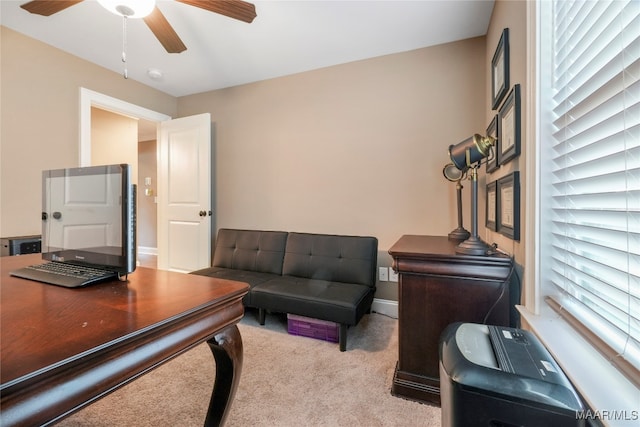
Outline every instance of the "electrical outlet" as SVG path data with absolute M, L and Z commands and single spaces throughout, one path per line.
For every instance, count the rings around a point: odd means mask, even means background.
M 389 279 L 388 272 L 388 268 L 386 267 L 379 267 L 379 281 L 388 281 Z
M 389 267 L 389 281 L 394 282 L 398 282 L 398 273 L 394 271 L 395 270 L 391 267 Z

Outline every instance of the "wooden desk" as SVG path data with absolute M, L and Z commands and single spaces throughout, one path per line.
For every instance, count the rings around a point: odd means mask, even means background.
M 515 280 L 511 280 L 513 263 L 509 257 L 499 254 L 491 256 L 479 256 L 459 255 L 455 253 L 456 242 L 442 236 L 428 236 L 404 235 L 388 250 L 393 259 L 393 267 L 399 274 L 399 357 L 392 385 L 392 394 L 409 399 L 436 404 L 440 404 L 439 363 L 439 337 L 448 324 L 456 322 L 483 323 L 505 326 L 517 326 L 515 305 L 519 299 L 519 289 Z
M 215 357 L 216 377 L 205 425 L 223 424 L 239 379 L 242 362 L 242 340 L 235 324 L 243 317 L 242 297 L 248 292 L 248 285 L 244 283 L 138 267 L 127 282 L 110 282 L 82 288 L 68 289 L 8 276 L 11 270 L 41 261 L 40 254 L 0 258 L 1 281 L 0 296 L 1 306 L 0 425 L 46 425 L 56 422 L 198 344 L 207 341 Z

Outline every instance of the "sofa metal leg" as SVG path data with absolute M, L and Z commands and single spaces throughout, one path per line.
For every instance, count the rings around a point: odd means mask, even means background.
M 262 308 L 259 308 L 258 312 L 259 322 L 260 325 L 264 325 L 265 323 L 266 314 L 266 310 Z
M 342 352 L 346 351 L 347 331 L 347 324 L 340 324 L 339 333 L 339 347 L 341 352 Z

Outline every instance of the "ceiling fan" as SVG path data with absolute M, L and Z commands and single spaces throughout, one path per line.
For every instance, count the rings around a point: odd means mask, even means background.
M 155 0 L 144 1 L 136 0 L 97 0 L 101 5 L 112 12 L 124 17 L 137 18 L 142 18 L 146 24 L 163 46 L 170 53 L 179 53 L 186 50 L 186 47 L 168 21 L 155 4 Z M 176 0 L 176 1 L 245 22 L 251 23 L 256 16 L 255 8 L 253 4 L 240 0 Z M 55 14 L 84 0 L 33 0 L 19 6 L 30 13 L 48 16 Z M 142 2 L 147 4 L 142 6 Z

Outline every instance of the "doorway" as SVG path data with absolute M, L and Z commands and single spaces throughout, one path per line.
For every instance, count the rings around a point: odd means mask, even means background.
M 96 165 L 103 164 L 126 163 L 131 164 L 132 178 L 132 183 L 137 185 L 137 258 L 141 266 L 153 267 L 157 265 L 157 191 L 158 187 L 157 170 L 157 123 L 142 119 L 136 119 L 123 115 L 98 108 L 91 107 L 91 164 Z
M 210 266 L 213 237 L 212 203 L 214 199 L 212 182 L 213 144 L 211 118 L 209 112 L 175 119 L 164 114 L 155 112 L 81 87 L 80 94 L 80 141 L 79 154 L 80 166 L 92 165 L 92 108 L 104 110 L 134 119 L 151 121 L 157 125 L 157 189 L 157 268 L 185 273 Z M 146 179 L 144 175 L 142 182 L 142 192 Z M 130 163 L 138 163 L 136 157 Z
M 122 160 L 113 160 L 108 157 L 113 150 L 102 150 L 93 144 L 95 129 L 94 116 L 106 118 L 105 122 L 108 127 L 111 118 L 122 134 L 123 139 L 130 138 L 134 146 L 118 149 L 120 154 L 127 151 L 126 162 L 133 165 L 132 181 L 138 185 L 138 242 L 137 253 L 141 265 L 155 266 L 157 251 L 157 172 L 157 122 L 171 119 L 171 117 L 83 88 L 81 88 L 81 111 L 80 166 L 88 166 L 94 162 L 103 163 L 116 163 Z M 130 126 L 135 126 L 132 133 Z M 118 120 L 118 115 L 123 120 Z
M 141 119 L 138 123 L 137 153 L 138 171 L 137 215 L 138 219 L 137 229 L 138 235 L 137 245 L 138 249 L 138 258 L 140 265 L 148 267 L 157 267 L 157 224 L 158 220 L 157 209 L 158 180 L 157 173 L 158 168 L 157 161 L 157 123 Z

